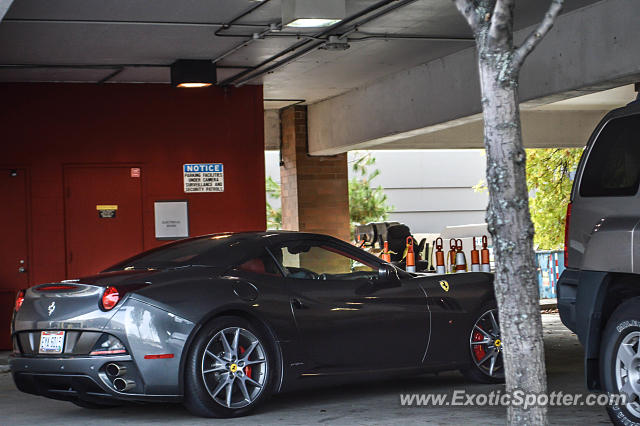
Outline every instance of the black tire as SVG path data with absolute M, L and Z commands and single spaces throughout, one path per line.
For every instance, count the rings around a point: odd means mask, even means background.
M 277 371 L 276 353 L 273 339 L 268 332 L 241 317 L 231 316 L 222 316 L 214 319 L 204 326 L 193 342 L 189 351 L 184 374 L 185 391 L 184 396 L 184 405 L 192 413 L 202 417 L 227 418 L 247 415 L 268 399 L 272 393 L 278 376 Z M 203 358 L 207 347 L 218 333 L 231 328 L 240 328 L 249 332 L 259 341 L 265 361 L 262 365 L 266 365 L 266 369 L 260 372 L 260 379 L 264 385 L 260 388 L 254 387 L 253 392 L 258 392 L 255 397 L 248 405 L 238 408 L 231 408 L 222 405 L 212 397 L 202 373 Z M 237 368 L 234 374 L 249 376 L 245 369 Z M 232 374 L 226 371 L 214 374 L 228 377 Z M 234 389 L 233 384 L 231 389 L 235 396 L 240 389 Z M 214 387 L 210 382 L 209 387 Z
M 600 354 L 600 365 L 601 383 L 605 392 L 611 394 L 620 394 L 617 379 L 617 369 L 621 367 L 616 365 L 619 350 L 622 343 L 627 339 L 636 340 L 640 329 L 640 296 L 622 303 L 613 313 L 609 319 L 602 335 Z M 640 425 L 640 402 L 626 405 L 607 405 L 607 411 L 613 423 L 617 425 Z M 634 370 L 639 367 L 635 364 Z M 636 351 L 640 348 L 636 347 Z
M 497 313 L 497 304 L 494 301 L 483 304 L 474 317 L 474 318 L 468 332 L 465 336 L 467 350 L 466 350 L 469 367 L 459 370 L 468 380 L 480 383 L 504 383 L 504 367 L 502 361 L 502 353 L 500 352 L 498 361 L 496 361 L 498 372 L 494 372 L 494 375 L 490 375 L 485 369 L 478 366 L 474 357 L 471 342 L 475 328 L 475 324 L 489 312 L 493 310 Z M 496 316 L 496 322 L 498 321 Z
M 72 400 L 74 401 L 70 401 L 77 406 L 87 409 L 105 409 L 118 407 L 122 405 L 122 404 L 117 403 L 109 404 L 105 403 L 105 404 L 93 402 L 91 402 L 83 400 Z

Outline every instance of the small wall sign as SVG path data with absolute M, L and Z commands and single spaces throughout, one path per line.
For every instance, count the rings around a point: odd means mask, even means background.
M 195 164 L 183 164 L 183 170 L 184 192 L 189 193 L 216 192 L 224 192 L 224 173 L 223 164 L 219 163 L 197 163 Z
M 140 174 L 141 174 L 140 168 L 131 168 L 130 170 L 130 174 L 131 178 L 140 178 Z
M 158 201 L 154 203 L 155 227 L 155 235 L 157 239 L 164 240 L 177 239 L 189 237 L 188 212 L 188 205 L 187 201 L 182 200 L 180 201 Z
M 116 217 L 116 214 L 118 207 L 117 205 L 96 205 L 96 209 L 98 212 L 98 217 L 102 219 L 112 219 Z

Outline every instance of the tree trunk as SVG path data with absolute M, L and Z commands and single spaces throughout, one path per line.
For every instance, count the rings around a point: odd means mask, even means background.
M 528 206 L 528 195 L 525 166 L 526 156 L 522 141 L 517 88 L 517 72 L 512 72 L 513 53 L 492 49 L 486 39 L 478 38 L 479 65 L 484 119 L 484 140 L 487 153 L 487 181 L 489 192 L 489 205 L 487 211 L 488 230 L 492 236 L 496 268 L 495 275 L 495 292 L 498 304 L 502 338 L 504 343 L 504 357 L 507 392 L 518 390 L 537 394 L 546 393 L 547 389 L 538 288 L 534 262 L 533 237 L 534 231 Z M 508 410 L 508 424 L 520 424 L 537 425 L 546 423 L 546 406 L 534 407 L 527 410 L 510 406 Z

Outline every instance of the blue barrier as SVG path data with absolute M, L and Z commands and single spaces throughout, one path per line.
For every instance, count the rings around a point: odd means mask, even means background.
M 557 283 L 560 276 L 564 270 L 564 252 L 561 250 L 552 251 L 536 251 L 536 263 L 540 298 L 557 298 Z

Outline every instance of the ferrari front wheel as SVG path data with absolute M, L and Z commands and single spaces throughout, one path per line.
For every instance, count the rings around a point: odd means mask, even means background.
M 469 367 L 465 369 L 461 370 L 464 376 L 473 381 L 484 383 L 500 383 L 504 382 L 505 376 L 504 371 L 502 343 L 497 309 L 495 304 L 489 304 L 482 307 L 469 333 Z
M 234 417 L 244 415 L 254 409 L 270 395 L 274 375 L 274 360 L 267 336 L 258 328 L 242 317 L 217 317 L 203 329 L 196 338 L 189 355 L 185 373 L 185 406 L 194 414 L 205 417 Z

